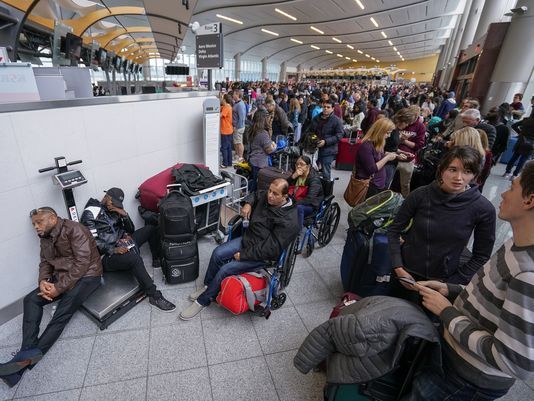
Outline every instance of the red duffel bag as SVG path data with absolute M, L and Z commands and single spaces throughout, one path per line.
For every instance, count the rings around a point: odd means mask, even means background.
M 245 273 L 240 275 L 233 275 L 225 278 L 221 284 L 221 289 L 216 299 L 217 303 L 231 312 L 236 315 L 242 314 L 249 310 L 254 311 L 254 307 L 266 301 L 268 288 L 268 277 L 260 273 Z
M 158 204 L 161 199 L 167 195 L 167 185 L 176 183 L 175 178 L 172 174 L 172 170 L 180 168 L 185 163 L 179 163 L 172 166 L 149 178 L 139 186 L 138 198 L 142 207 L 153 212 L 158 212 Z M 207 168 L 204 164 L 194 164 L 197 166 L 203 168 Z

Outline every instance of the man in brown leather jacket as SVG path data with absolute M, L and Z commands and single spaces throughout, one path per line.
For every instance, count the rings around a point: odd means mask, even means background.
M 10 386 L 14 386 L 20 380 L 25 369 L 37 363 L 56 341 L 73 315 L 90 294 L 101 284 L 102 264 L 95 240 L 89 230 L 80 223 L 60 218 L 51 207 L 43 207 L 31 211 L 32 224 L 40 239 L 39 287 L 24 297 L 23 338 L 20 351 L 8 362 L 0 365 L 0 377 Z M 58 300 L 57 308 L 50 322 L 39 338 L 38 334 L 44 306 Z

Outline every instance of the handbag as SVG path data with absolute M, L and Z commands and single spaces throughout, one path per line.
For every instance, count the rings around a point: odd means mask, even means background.
M 354 165 L 352 173 L 348 184 L 346 189 L 344 193 L 344 198 L 347 203 L 352 207 L 356 206 L 364 201 L 367 194 L 370 182 L 373 176 L 371 176 L 367 179 L 361 179 L 356 177 L 356 163 L 354 160 Z M 361 145 L 361 141 L 355 145 L 359 148 L 357 148 L 355 154 L 356 158 Z

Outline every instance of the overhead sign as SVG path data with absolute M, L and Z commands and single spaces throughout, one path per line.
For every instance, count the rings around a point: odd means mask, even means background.
M 222 26 L 221 23 L 214 23 L 201 26 L 196 33 L 196 52 L 197 68 L 210 69 L 222 68 L 224 64 L 223 47 L 223 36 L 221 30 Z

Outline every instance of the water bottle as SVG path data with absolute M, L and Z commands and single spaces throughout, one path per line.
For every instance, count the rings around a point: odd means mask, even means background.
M 245 228 L 245 229 L 249 227 L 249 220 L 248 218 L 244 218 L 242 224 L 243 228 Z

